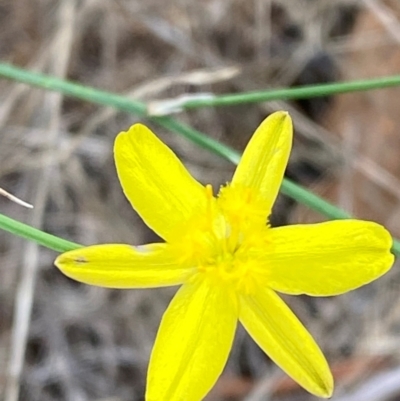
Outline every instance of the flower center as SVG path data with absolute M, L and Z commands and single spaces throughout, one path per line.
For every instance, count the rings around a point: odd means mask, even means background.
M 264 208 L 264 203 L 248 188 L 226 186 L 221 189 L 218 198 L 214 198 L 211 185 L 206 185 L 207 203 L 206 210 L 193 218 L 187 227 L 187 231 L 183 238 L 180 248 L 188 259 L 195 262 L 198 274 L 204 274 L 220 285 L 228 285 L 238 292 L 251 293 L 257 283 L 264 279 L 263 273 L 256 261 L 249 258 L 248 253 L 254 247 L 264 247 L 268 245 L 268 227 L 266 223 L 266 212 Z

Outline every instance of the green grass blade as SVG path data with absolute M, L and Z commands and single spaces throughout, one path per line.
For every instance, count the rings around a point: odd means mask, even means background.
M 391 76 L 373 79 L 312 85 L 297 87 L 277 89 L 270 89 L 259 91 L 255 91 L 244 93 L 231 94 L 215 96 L 209 98 L 189 99 L 179 104 L 181 109 L 190 109 L 204 107 L 229 106 L 233 105 L 255 103 L 280 100 L 290 100 L 306 98 L 320 97 L 353 92 L 374 90 L 392 87 L 400 86 L 400 75 Z
M 63 239 L 47 233 L 23 223 L 1 214 L 0 215 L 0 228 L 13 234 L 21 237 L 35 242 L 46 247 L 54 250 L 58 252 L 63 252 L 75 249 L 82 247 L 82 245 L 68 241 Z

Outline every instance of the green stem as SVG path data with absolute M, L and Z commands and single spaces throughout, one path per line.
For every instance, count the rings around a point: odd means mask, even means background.
M 282 184 L 281 188 L 281 192 L 286 195 L 291 197 L 297 201 L 331 219 L 347 219 L 352 217 L 349 213 L 314 194 L 302 187 L 295 183 L 291 181 L 286 179 Z
M 52 249 L 58 252 L 63 252 L 75 249 L 82 247 L 82 245 L 68 241 L 63 239 L 47 233 L 18 221 L 1 214 L 0 215 L 0 228 L 11 233 L 16 235 L 33 241 L 48 248 Z
M 42 74 L 34 73 L 8 64 L 0 63 L 0 75 L 13 80 L 49 90 L 59 92 L 72 97 L 135 114 L 148 119 L 167 129 L 175 132 L 204 148 L 231 161 L 236 165 L 240 159 L 240 154 L 226 145 L 221 144 L 202 133 L 170 117 L 147 117 L 145 104 L 122 96 L 73 83 Z M 77 248 L 81 246 L 46 233 L 0 214 L 0 228 L 22 237 L 35 241 L 42 245 L 57 251 L 65 251 Z M 284 194 L 332 219 L 343 219 L 351 217 L 348 213 L 328 202 L 318 196 L 285 178 L 281 189 Z M 382 87 L 400 84 L 400 77 L 390 77 L 380 80 Z M 400 243 L 396 239 L 392 249 L 395 254 L 400 256 Z M 362 82 L 366 85 L 368 81 L 356 81 L 353 88 L 357 87 L 364 91 Z M 378 89 L 378 80 L 372 80 L 373 86 L 367 89 Z M 286 93 L 302 88 L 281 90 Z M 334 84 L 339 86 L 344 84 Z M 340 93 L 336 91 L 330 93 Z
M 179 104 L 180 109 L 190 109 L 202 107 L 225 106 L 281 100 L 289 100 L 305 98 L 319 97 L 352 92 L 373 90 L 391 87 L 400 86 L 400 75 L 391 76 L 373 79 L 314 85 L 310 85 L 298 87 L 278 89 L 272 89 L 242 93 L 222 95 L 208 98 L 188 99 Z

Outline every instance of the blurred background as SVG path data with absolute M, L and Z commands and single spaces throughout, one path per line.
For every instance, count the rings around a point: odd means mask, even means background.
M 4 61 L 141 100 L 152 107 L 155 101 L 191 94 L 238 92 L 393 75 L 400 72 L 400 5 L 399 1 L 356 0 L 251 0 L 145 0 L 0 0 L 0 59 Z M 65 278 L 53 265 L 56 253 L 0 231 L 0 393 L 3 401 L 143 401 L 148 358 L 161 316 L 176 289 L 111 291 L 82 285 Z M 108 242 L 146 243 L 157 239 L 132 210 L 123 195 L 114 168 L 112 148 L 115 135 L 139 120 L 136 116 L 0 79 L 0 187 L 36 205 L 31 211 L 0 197 L 0 212 L 67 239 L 84 244 Z M 286 175 L 357 216 L 382 223 L 400 237 L 400 89 L 387 89 L 332 97 L 219 108 L 202 108 L 178 114 L 176 118 L 241 151 L 260 121 L 273 110 L 289 110 L 295 122 L 295 145 Z M 400 400 L 400 276 L 396 265 L 388 275 L 366 287 L 336 298 L 284 297 L 316 338 L 330 362 L 336 381 L 335 401 L 390 401 Z M 240 328 L 225 372 L 206 399 L 212 401 L 313 400 L 267 358 Z M 151 125 L 160 137 L 171 146 L 198 180 L 217 187 L 229 180 L 235 166 L 170 132 Z M 272 225 L 320 221 L 325 218 L 280 195 L 272 217 Z

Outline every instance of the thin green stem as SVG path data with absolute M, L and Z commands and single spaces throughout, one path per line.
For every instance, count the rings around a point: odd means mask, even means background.
M 82 245 L 68 241 L 63 239 L 47 233 L 28 225 L 8 217 L 4 215 L 0 214 L 0 228 L 13 234 L 33 241 L 48 248 L 52 249 L 58 252 L 63 252 L 75 249 L 82 247 Z
M 178 104 L 181 109 L 190 109 L 202 107 L 229 106 L 241 104 L 267 102 L 265 101 L 288 100 L 306 98 L 319 97 L 352 92 L 376 90 L 391 87 L 400 86 L 400 75 L 372 79 L 312 85 L 297 87 L 277 89 L 270 89 L 259 91 L 255 91 L 244 93 L 231 94 L 209 97 L 211 98 L 188 99 Z
M 286 195 L 291 197 L 304 205 L 309 207 L 314 210 L 331 219 L 347 219 L 352 217 L 349 213 L 338 207 L 323 199 L 311 192 L 293 182 L 289 180 L 285 180 L 282 184 L 281 188 L 281 192 Z
M 167 129 L 171 130 L 204 148 L 231 161 L 236 165 L 240 159 L 240 154 L 231 148 L 216 141 L 201 132 L 170 117 L 149 117 L 146 113 L 146 106 L 142 103 L 122 96 L 73 83 L 42 74 L 34 73 L 8 64 L 0 63 L 0 76 L 41 88 L 62 93 L 65 95 L 105 106 L 110 106 L 118 110 L 135 114 L 148 119 Z M 4 216 L 0 215 L 0 228 L 36 242 L 49 248 L 59 251 L 75 249 L 81 245 L 70 242 L 43 232 L 34 228 Z M 281 189 L 284 194 L 332 219 L 343 219 L 351 217 L 348 213 L 328 202 L 318 196 L 285 178 Z M 400 79 L 391 81 L 394 77 L 389 77 L 382 85 L 389 86 L 400 84 Z M 392 249 L 395 254 L 400 256 L 400 242 L 395 241 Z M 362 88 L 361 82 L 367 83 L 367 81 L 357 81 L 358 88 Z M 367 89 L 375 89 L 379 87 L 376 82 L 374 86 Z M 293 91 L 297 89 L 288 89 L 284 92 Z

